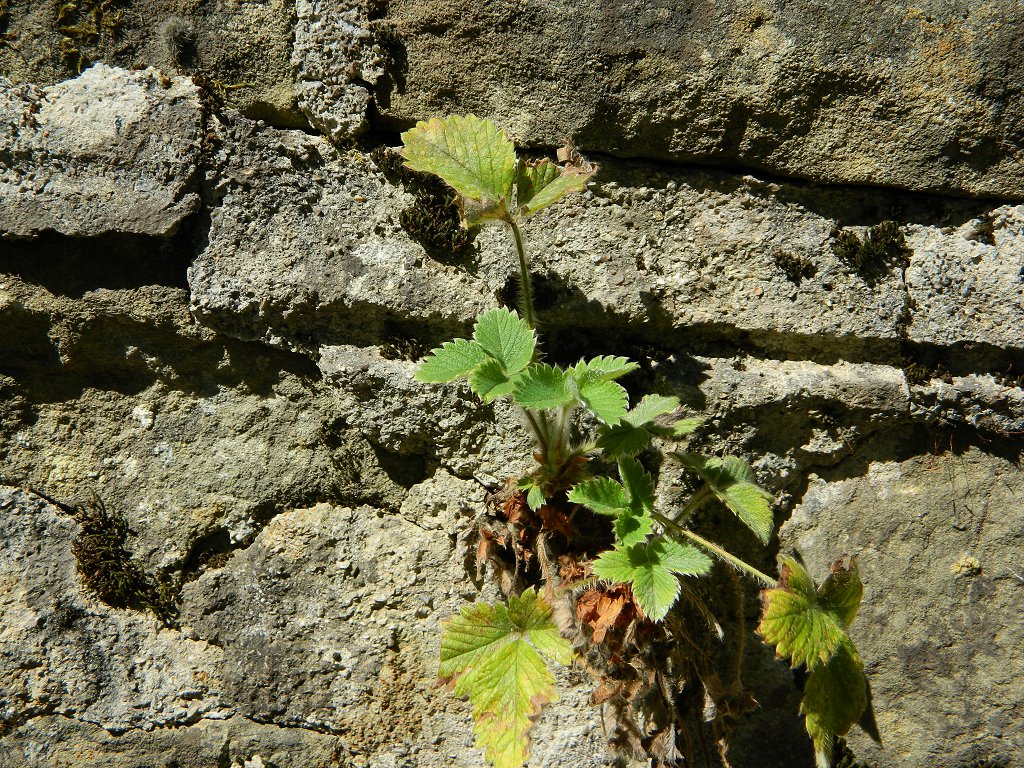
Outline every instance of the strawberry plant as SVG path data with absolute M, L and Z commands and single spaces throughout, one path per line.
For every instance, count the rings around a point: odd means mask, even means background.
M 509 528 L 534 515 L 541 534 L 528 537 L 521 528 L 513 537 L 483 530 L 489 539 L 516 549 L 516 564 L 531 557 L 541 563 L 541 582 L 511 593 L 507 604 L 474 603 L 446 624 L 441 643 L 440 675 L 472 703 L 478 745 L 497 768 L 519 768 L 528 759 L 529 729 L 544 703 L 556 699 L 549 662 L 569 663 L 574 653 L 554 622 L 551 601 L 577 596 L 576 616 L 593 630 L 588 644 L 577 645 L 578 658 L 596 658 L 607 671 L 594 700 L 624 702 L 659 677 L 657 654 L 649 654 L 647 682 L 623 673 L 622 655 L 641 656 L 644 642 L 680 645 L 687 632 L 673 616 L 683 603 L 719 630 L 705 603 L 685 581 L 711 572 L 717 560 L 771 588 L 777 581 L 694 530 L 693 517 L 706 506 L 719 505 L 730 511 L 764 545 L 773 533 L 772 495 L 758 485 L 751 467 L 739 456 L 711 457 L 678 448 L 701 422 L 680 416 L 680 401 L 674 396 L 647 394 L 630 407 L 628 391 L 617 381 L 638 368 L 624 356 L 596 356 L 565 367 L 545 361 L 537 335 L 530 272 L 521 226 L 536 213 L 584 187 L 594 168 L 587 163 L 519 159 L 509 138 L 492 122 L 469 115 L 421 122 L 403 134 L 405 165 L 418 172 L 436 174 L 455 191 L 465 227 L 496 223 L 509 229 L 519 261 L 519 311 L 495 308 L 477 318 L 471 337 L 450 341 L 433 350 L 415 370 L 418 381 L 441 385 L 462 380 L 485 403 L 504 397 L 518 406 L 535 444 L 535 468 L 517 481 L 501 507 Z M 850 643 L 831 637 L 813 655 L 818 665 L 842 667 L 836 674 L 821 673 L 805 699 L 808 729 L 820 749 L 832 744 L 824 734 L 843 734 L 856 701 L 839 716 L 820 703 L 823 693 L 851 682 L 840 673 L 859 663 Z M 767 593 L 762 635 L 797 663 L 808 661 L 801 644 L 807 635 L 798 619 L 779 625 L 777 606 L 789 600 L 790 588 L 783 584 Z M 658 452 L 693 477 L 694 492 L 679 509 L 665 509 L 657 500 L 656 481 L 643 460 Z M 754 706 L 737 675 L 732 685 L 719 685 L 710 667 L 687 662 L 722 712 L 716 723 Z M 665 759 L 675 754 L 674 716 L 668 715 L 657 734 L 623 735 L 638 750 L 658 750 Z M 589 544 L 558 554 L 549 550 L 555 532 L 566 541 L 585 539 Z M 668 710 L 679 696 L 660 683 Z M 818 614 L 810 612 L 806 621 L 819 628 Z M 616 650 L 602 655 L 600 647 L 612 644 Z

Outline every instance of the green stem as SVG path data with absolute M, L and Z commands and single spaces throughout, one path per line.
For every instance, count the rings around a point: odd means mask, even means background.
M 674 520 L 654 511 L 652 516 L 662 524 L 671 527 L 697 544 L 761 582 L 766 586 L 774 588 L 777 584 L 777 580 L 765 574 L 719 546 L 682 526 Z
M 535 416 L 530 410 L 523 408 L 522 410 L 527 419 L 540 447 L 542 455 L 546 456 L 548 452 L 548 437 L 546 431 L 542 429 Z
M 685 520 L 711 499 L 714 493 L 710 486 L 706 485 L 695 493 L 679 513 L 673 518 L 677 522 L 681 522 Z
M 558 444 L 559 450 L 563 452 L 568 442 L 567 428 L 568 426 L 568 417 L 574 405 L 562 406 L 558 426 Z
M 511 229 L 517 250 L 520 271 L 521 303 L 520 310 L 528 326 L 532 329 L 536 327 L 534 314 L 532 288 L 529 266 L 525 251 L 521 232 L 515 221 L 510 216 L 506 220 Z

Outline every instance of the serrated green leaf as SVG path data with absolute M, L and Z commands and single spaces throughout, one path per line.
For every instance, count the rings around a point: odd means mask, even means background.
M 672 434 L 677 437 L 683 437 L 693 432 L 704 422 L 701 418 L 691 417 L 678 420 L 672 427 Z
M 573 396 L 568 387 L 567 374 L 564 370 L 547 364 L 534 364 L 529 366 L 516 377 L 513 395 L 516 402 L 523 407 L 537 410 L 562 407 L 573 401 Z
M 850 641 L 844 641 L 827 663 L 815 669 L 806 682 L 800 710 L 805 717 L 805 726 L 815 746 L 816 761 L 819 768 L 829 768 L 832 755 L 835 737 L 845 735 L 853 724 L 858 722 L 868 703 L 867 682 L 863 672 L 863 665 Z
M 527 503 L 530 509 L 536 511 L 546 502 L 545 494 L 541 486 L 534 484 L 529 489 L 527 496 Z
M 680 586 L 676 575 L 700 575 L 708 572 L 712 566 L 712 561 L 708 556 L 693 547 L 681 544 L 665 537 L 659 537 L 644 543 L 638 544 L 625 549 L 616 549 L 604 552 L 593 562 L 593 571 L 598 577 L 617 582 L 630 584 L 637 601 L 648 617 L 655 621 L 661 621 L 678 598 Z
M 470 374 L 469 381 L 472 390 L 485 402 L 489 402 L 497 398 L 510 393 L 514 389 L 514 384 L 509 378 L 499 362 L 492 357 L 481 364 Z
M 638 365 L 627 358 L 615 356 L 599 356 L 587 361 L 580 360 L 572 369 L 572 373 L 577 382 L 586 379 L 596 379 L 610 381 L 621 377 L 637 369 Z
M 657 417 L 674 412 L 680 405 L 679 399 L 675 397 L 647 394 L 623 417 L 623 421 L 636 427 L 642 427 L 653 422 Z
M 552 204 L 567 194 L 585 188 L 587 179 L 593 174 L 568 173 L 562 168 L 546 159 L 521 164 L 517 176 L 517 205 L 521 213 L 527 217 Z
M 439 675 L 445 679 L 455 679 L 455 694 L 469 696 L 472 705 L 477 745 L 497 768 L 521 768 L 529 757 L 529 730 L 544 704 L 558 699 L 547 660 L 568 664 L 572 659 L 571 645 L 561 637 L 553 620 L 550 606 L 529 588 L 519 597 L 510 598 L 508 606 L 482 603 L 463 607 L 459 615 L 445 623 L 441 644 Z
M 628 409 L 628 394 L 622 386 L 613 381 L 585 378 L 582 381 L 575 379 L 579 399 L 593 414 L 597 419 L 606 424 L 613 425 L 619 422 Z
M 468 115 L 433 119 L 418 122 L 416 126 L 402 134 L 406 165 L 414 170 L 436 174 L 463 196 L 475 200 L 486 200 L 497 203 L 510 197 L 515 174 L 516 159 L 514 145 L 492 121 Z
M 479 365 L 487 360 L 488 356 L 481 346 L 474 341 L 463 339 L 458 339 L 445 343 L 431 352 L 416 369 L 414 378 L 422 382 L 435 383 L 449 382 L 467 376 Z
M 602 450 L 606 458 L 613 459 L 623 456 L 630 456 L 635 455 L 647 448 L 651 440 L 651 433 L 645 428 L 633 426 L 623 421 L 616 425 L 604 427 L 597 440 L 597 447 Z
M 822 608 L 835 614 L 848 629 L 857 613 L 863 594 L 863 586 L 855 558 L 850 558 L 847 564 L 840 560 L 833 563 L 830 574 L 817 591 L 817 599 Z
M 632 458 L 624 457 L 619 460 L 618 465 L 620 476 L 631 507 L 637 511 L 642 510 L 649 512 L 653 509 L 655 497 L 655 486 L 653 477 L 647 473 L 639 462 Z
M 607 477 L 597 477 L 579 483 L 572 488 L 568 495 L 568 500 L 586 507 L 597 513 L 606 515 L 615 516 L 627 508 L 629 501 L 624 488 L 616 481 Z
M 629 511 L 624 511 L 617 516 L 613 525 L 617 546 L 630 547 L 644 542 L 653 529 L 653 521 L 649 515 L 639 515 Z
M 749 528 L 765 543 L 769 542 L 774 526 L 774 517 L 771 507 L 773 496 L 756 484 L 753 471 L 743 459 L 737 457 L 713 458 L 690 453 L 670 453 L 669 455 L 684 465 L 700 474 L 717 497 Z
M 474 331 L 474 339 L 486 352 L 498 362 L 509 378 L 515 375 L 529 364 L 535 351 L 536 339 L 534 332 L 515 312 L 502 308 L 488 310 L 478 318 Z
M 806 570 L 793 558 L 783 558 L 782 576 L 777 588 L 766 590 L 762 593 L 764 602 L 761 622 L 758 629 L 765 641 L 776 647 L 779 657 L 789 658 L 793 668 L 802 664 L 812 670 L 827 662 L 846 637 L 845 625 L 836 613 L 819 604 L 812 580 Z

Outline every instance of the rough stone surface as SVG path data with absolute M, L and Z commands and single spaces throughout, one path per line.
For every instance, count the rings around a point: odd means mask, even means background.
M 856 753 L 870 764 L 938 768 L 951 768 L 986 759 L 1011 765 L 1024 753 L 1024 734 L 1019 730 L 1024 654 L 1015 639 L 1024 631 L 1019 604 L 1024 587 L 1019 560 L 1022 533 L 1018 508 L 1024 489 L 1018 449 L 1002 455 L 975 445 L 939 445 L 936 455 L 899 458 L 900 448 L 889 444 L 810 478 L 807 492 L 780 534 L 784 549 L 801 553 L 813 574 L 826 574 L 830 558 L 843 553 L 856 554 L 866 588 L 864 601 L 852 629 L 852 637 L 865 661 L 882 745 L 878 746 L 855 728 L 850 740 Z
M 480 283 L 460 269 L 432 262 L 397 226 L 398 205 L 388 214 L 387 199 L 405 194 L 387 185 L 365 156 L 356 152 L 341 154 L 325 139 L 256 127 L 239 120 L 215 158 L 223 164 L 211 180 L 211 193 L 219 203 L 213 209 L 207 247 L 189 270 L 194 313 L 203 322 L 236 336 L 312 351 L 324 343 L 370 343 L 388 334 L 389 327 L 429 320 L 452 323 L 471 318 L 493 301 Z
M 6 22 L 0 17 L 0 33 L 12 36 L 17 45 L 0 45 L 0 73 L 17 83 L 52 84 L 74 76 L 95 61 L 132 70 L 153 66 L 168 74 L 197 77 L 230 106 L 253 118 L 284 127 L 302 128 L 308 125 L 297 104 L 294 69 L 291 60 L 295 30 L 294 0 L 262 0 L 255 2 L 232 0 L 146 0 L 144 9 L 123 2 L 101 3 L 94 0 L 19 2 L 9 3 Z M 81 9 L 60 21 L 60 10 L 65 7 Z M 98 20 L 98 34 L 88 33 Z M 69 31 L 84 21 L 81 32 Z
M 927 198 L 896 201 L 912 253 L 906 279 L 897 266 L 866 277 L 836 255 L 833 231 L 839 224 L 863 235 L 862 222 L 880 222 L 877 201 L 866 202 L 859 191 L 795 187 L 744 177 L 679 170 L 668 173 L 650 165 L 609 161 L 587 193 L 533 219 L 527 229 L 541 319 L 555 328 L 627 328 L 635 335 L 661 338 L 684 327 L 686 336 L 743 337 L 773 354 L 897 363 L 903 340 L 951 346 L 948 338 L 926 333 L 948 305 L 962 303 L 963 285 L 951 278 L 934 285 L 924 284 L 940 244 L 947 260 L 975 273 L 988 289 L 976 294 L 999 314 L 978 322 L 977 334 L 1001 319 L 1010 328 L 1023 311 L 1014 259 L 998 256 L 1016 247 L 1015 209 Z M 398 215 L 413 200 L 377 175 L 367 158 L 353 151 L 342 155 L 322 141 L 238 124 L 220 151 L 226 165 L 216 181 L 218 198 L 207 248 L 191 267 L 192 307 L 204 323 L 236 335 L 315 351 L 318 344 L 365 343 L 412 318 L 420 324 L 418 335 L 431 342 L 468 323 L 498 296 L 509 297 L 516 262 L 509 238 L 498 228 L 487 228 L 478 235 L 479 254 L 471 267 L 438 263 L 399 231 Z M 969 222 L 988 216 L 998 223 L 1002 246 L 981 246 L 935 223 L 934 205 L 950 220 Z M 789 259 L 804 262 L 813 274 L 800 280 L 788 277 L 782 265 Z M 922 319 L 914 326 L 917 286 L 922 290 Z M 975 248 L 993 249 L 989 260 L 975 265 Z
M 0 77 L 0 237 L 31 237 L 46 229 L 82 238 L 114 231 L 163 236 L 172 234 L 185 218 L 199 207 L 197 187 L 201 129 L 200 107 L 196 89 L 188 80 L 168 80 L 153 69 L 133 73 L 98 64 L 76 79 L 42 89 L 29 85 L 17 86 Z
M 412 491 L 397 515 L 365 506 L 354 509 L 321 505 L 277 515 L 246 548 L 183 589 L 180 630 L 160 629 L 149 616 L 106 608 L 84 593 L 68 550 L 77 525 L 41 500 L 15 488 L 0 488 L 3 534 L 8 545 L 0 562 L 0 585 L 3 593 L 0 653 L 0 722 L 14 733 L 0 748 L 0 765 L 48 766 L 60 764 L 63 748 L 40 736 L 40 722 L 58 723 L 58 734 L 90 725 L 128 738 L 115 745 L 92 729 L 82 738 L 100 756 L 137 751 L 141 731 L 169 730 L 176 736 L 155 739 L 144 754 L 180 755 L 195 764 L 216 745 L 219 759 L 257 754 L 294 766 L 363 765 L 441 766 L 476 763 L 463 706 L 449 696 L 438 698 L 434 681 L 440 621 L 478 593 L 466 572 L 465 518 L 477 515 L 483 489 L 471 482 L 454 480 L 443 473 Z M 550 708 L 538 733 L 538 758 L 558 756 L 581 766 L 606 766 L 596 711 L 587 705 L 585 691 L 569 688 L 561 703 Z M 216 720 L 210 731 L 199 736 L 193 725 Z M 285 749 L 282 762 L 270 757 Z M 562 675 L 563 687 L 574 682 Z
M 574 132 L 582 145 L 647 159 L 607 158 L 586 192 L 540 214 L 527 225 L 545 359 L 566 364 L 590 354 L 627 354 L 642 366 L 623 381 L 634 401 L 648 391 L 675 395 L 704 422 L 690 444 L 709 453 L 746 455 L 775 498 L 781 538 L 766 550 L 729 513 L 706 510 L 694 523 L 764 571 L 773 569 L 776 547 L 801 553 L 817 576 L 842 552 L 858 553 L 869 591 L 853 632 L 869 668 L 883 748 L 855 731 L 851 745 L 872 768 L 964 768 L 976 759 L 1013 761 L 1024 748 L 1019 613 L 1020 434 L 1024 429 L 1021 277 L 1019 157 L 1018 70 L 1000 48 L 1019 26 L 1015 10 L 986 4 L 953 19 L 946 8 L 873 7 L 833 20 L 831 37 L 804 22 L 809 7 L 694 6 L 685 26 L 675 4 L 584 10 L 555 27 L 556 6 L 522 6 L 493 28 L 497 7 L 391 3 L 382 29 L 376 4 L 156 0 L 151 18 L 209 22 L 197 35 L 197 63 L 222 62 L 228 101 L 249 92 L 276 128 L 219 110 L 182 77 L 96 67 L 42 96 L 45 34 L 24 36 L 25 82 L 2 92 L 23 152 L 4 171 L 46 168 L 48 185 L 5 197 L 10 236 L 0 243 L 0 508 L 0 768 L 178 768 L 481 767 L 465 705 L 433 687 L 439 623 L 469 598 L 495 596 L 491 579 L 476 580 L 471 530 L 485 494 L 529 466 L 529 447 L 512 408 L 477 403 L 462 385 L 419 385 L 412 363 L 435 344 L 465 332 L 479 311 L 514 300 L 513 246 L 499 228 L 483 229 L 461 258 L 427 253 L 400 225 L 414 196 L 387 182 L 366 154 L 381 138 L 369 130 L 360 149 L 346 149 L 371 89 L 388 127 L 404 125 L 410 103 L 447 110 L 456 71 L 479 55 L 480 73 L 459 102 L 505 122 L 535 147 Z M 179 626 L 162 629 L 151 615 L 106 607 L 85 591 L 69 551 L 78 524 L 21 486 L 67 501 L 96 494 L 128 521 L 127 551 L 181 591 Z M 762 708 L 737 724 L 727 751 L 731 768 L 809 768 L 813 761 L 798 713 L 799 679 L 756 640 L 751 586 L 745 628 L 724 612 L 726 647 L 745 637 L 744 674 Z M 533 765 L 610 765 L 600 711 L 585 706 L 593 682 L 579 666 L 559 673 L 562 699 L 537 725 Z M 908 263 L 857 266 L 841 257 L 836 229 L 865 238 L 873 225 L 892 220 L 907 238 Z M 121 117 L 124 143 L 111 155 L 74 154 L 57 174 L 39 149 L 74 146 L 108 128 Z M 825 181 L 854 180 L 999 198 L 984 200 L 740 175 L 739 163 Z M 56 4 L 15 5 L 0 31 L 52 28 Z M 516 36 L 525 25 L 548 36 L 501 77 L 488 58 L 538 39 Z M 659 472 L 659 502 L 671 510 L 689 486 L 668 461 Z M 121 56 L 157 45 L 131 16 Z M 915 132 L 942 90 L 952 95 L 941 121 Z M 423 51 L 440 40 L 434 83 L 423 87 Z M 281 127 L 306 123 L 291 84 L 302 81 L 302 108 L 321 136 Z M 715 170 L 661 163 L 667 156 L 729 165 Z M 528 112 L 557 86 L 559 109 Z M 81 207 L 53 197 L 52 191 L 83 190 Z M 689 105 L 664 89 L 683 87 L 703 101 Z M 10 72 L 12 48 L 0 43 L 0 70 Z M 928 59 L 926 33 L 945 52 Z M 942 64 L 924 79 L 920 61 Z
M 923 232 L 913 240 L 915 254 L 906 275 L 908 290 L 915 300 L 908 332 L 912 341 L 941 346 L 980 345 L 1002 349 L 1022 349 L 1018 321 L 1024 309 L 1024 206 L 1003 206 L 989 211 L 981 218 L 969 220 L 953 232 Z
M 472 112 L 495 117 L 523 140 L 557 147 L 570 135 L 583 149 L 625 155 L 743 165 L 826 182 L 864 183 L 967 194 L 1024 197 L 1024 113 L 1020 97 L 1024 76 L 1017 43 L 1024 29 L 1024 11 L 1018 2 L 961 3 L 859 2 L 836 9 L 817 0 L 780 4 L 743 0 L 699 4 L 644 0 L 608 6 L 567 3 L 482 3 L 466 0 L 433 3 L 399 0 L 389 4 L 388 17 L 400 38 L 401 63 L 377 99 L 383 115 L 399 125 L 443 114 Z
M 371 4 L 349 0 L 295 0 L 296 22 L 292 64 L 297 74 L 298 105 L 312 126 L 334 140 L 352 139 L 368 127 L 368 107 L 371 101 L 372 87 L 383 73 L 381 57 L 369 28 L 368 9 Z

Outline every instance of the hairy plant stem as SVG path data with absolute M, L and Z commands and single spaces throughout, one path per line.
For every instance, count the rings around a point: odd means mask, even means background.
M 517 250 L 520 272 L 520 310 L 527 325 L 532 329 L 536 328 L 534 313 L 532 289 L 528 260 L 525 251 L 522 235 L 518 225 L 511 216 L 505 220 L 511 229 Z
M 684 527 L 674 520 L 659 513 L 655 512 L 651 515 L 659 522 L 673 529 L 737 568 L 758 580 L 767 587 L 773 587 L 777 586 L 777 580 L 765 574 L 719 546 Z
M 536 438 L 542 454 L 546 456 L 549 449 L 546 425 L 539 422 L 536 416 L 528 409 L 522 408 L 522 410 L 525 415 Z
M 701 507 L 713 497 L 714 493 L 710 486 L 705 485 L 692 496 L 680 512 L 674 516 L 674 520 L 678 523 L 682 523 L 691 516 Z

